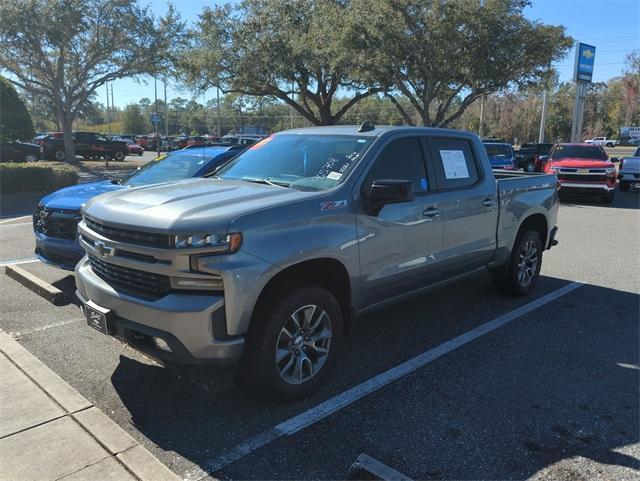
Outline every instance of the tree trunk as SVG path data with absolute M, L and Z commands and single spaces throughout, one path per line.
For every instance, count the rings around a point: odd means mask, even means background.
M 67 162 L 72 163 L 76 163 L 76 159 L 74 146 L 72 132 L 72 126 L 73 120 L 68 114 L 64 116 L 63 129 L 64 137 L 65 157 Z

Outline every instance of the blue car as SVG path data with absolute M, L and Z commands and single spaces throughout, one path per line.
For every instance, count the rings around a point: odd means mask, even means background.
M 189 178 L 204 176 L 245 149 L 245 145 L 230 145 L 232 146 L 195 147 L 173 152 L 159 157 L 143 166 L 123 181 L 103 181 L 77 185 L 61 189 L 44 197 L 39 203 L 33 216 L 33 224 L 36 241 L 35 255 L 44 262 L 68 270 L 73 270 L 78 261 L 85 255 L 77 239 L 77 225 L 81 218 L 81 208 L 87 201 L 96 196 L 111 191 L 145 185 L 168 182 Z
M 484 145 L 488 155 L 493 170 L 494 169 L 504 169 L 511 170 L 516 169 L 516 161 L 515 154 L 512 147 L 509 143 L 485 142 Z

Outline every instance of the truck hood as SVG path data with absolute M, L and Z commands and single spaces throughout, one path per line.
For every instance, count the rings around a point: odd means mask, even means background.
M 109 181 L 102 181 L 77 185 L 64 188 L 54 192 L 44 197 L 40 202 L 43 206 L 55 209 L 76 210 L 80 210 L 83 205 L 92 198 L 98 195 L 111 191 L 123 189 L 124 187 L 120 185 L 114 184 Z
M 623 165 L 621 169 L 619 170 L 623 171 L 640 172 L 640 157 L 627 157 L 623 158 Z
M 225 230 L 231 221 L 243 214 L 316 196 L 319 192 L 304 192 L 290 188 L 252 183 L 242 181 L 206 178 L 200 178 L 128 189 L 123 191 L 109 193 L 91 200 L 82 211 L 91 217 L 116 226 L 160 232 L 183 233 L 197 232 L 205 233 Z
M 581 168 L 598 169 L 609 168 L 614 167 L 614 164 L 608 160 L 587 159 L 583 158 L 564 158 L 560 160 L 555 160 L 551 161 L 551 166 L 555 167 L 568 168 Z

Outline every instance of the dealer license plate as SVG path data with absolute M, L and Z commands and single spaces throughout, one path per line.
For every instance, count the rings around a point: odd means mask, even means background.
M 100 332 L 104 334 L 110 334 L 109 325 L 110 310 L 96 305 L 91 302 L 84 305 L 83 309 L 88 325 Z

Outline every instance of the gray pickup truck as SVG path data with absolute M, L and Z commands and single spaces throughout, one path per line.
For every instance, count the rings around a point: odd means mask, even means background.
M 555 244 L 558 199 L 556 175 L 493 171 L 482 143 L 475 134 L 443 129 L 363 126 L 323 127 L 286 131 L 260 141 L 207 178 L 128 189 L 98 196 L 86 204 L 78 230 L 86 255 L 76 267 L 77 293 L 89 325 L 163 361 L 191 364 L 234 365 L 241 378 L 270 393 L 287 399 L 308 395 L 326 379 L 352 318 L 364 312 L 480 270 L 489 270 L 499 290 L 523 296 L 536 286 L 544 250 Z

